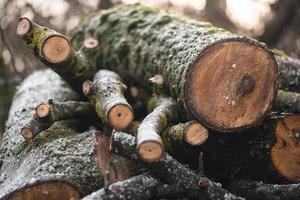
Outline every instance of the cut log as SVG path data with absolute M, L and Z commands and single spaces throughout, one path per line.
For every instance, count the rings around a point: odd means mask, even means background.
M 296 131 L 300 128 L 300 117 L 296 115 L 289 116 L 286 116 L 281 119 L 270 119 L 273 123 L 278 121 L 275 131 L 272 126 L 269 128 L 260 128 L 249 130 L 243 134 L 227 135 L 215 133 L 210 135 L 211 136 L 202 147 L 203 152 L 204 170 L 208 175 L 223 183 L 229 182 L 233 180 L 240 179 L 255 181 L 260 180 L 266 183 L 281 183 L 284 181 L 295 182 L 299 182 L 299 172 L 300 168 L 299 163 L 299 153 L 297 141 L 297 136 L 300 134 Z
M 300 115 L 296 116 L 290 116 L 280 120 L 276 127 L 275 134 L 276 132 L 276 142 L 272 148 L 271 155 L 273 164 L 280 174 L 288 180 L 294 182 L 300 182 L 300 148 L 299 144 L 300 140 Z
M 261 182 L 256 181 L 254 182 L 245 181 L 241 180 L 242 181 L 236 181 L 226 187 L 230 190 L 230 191 L 242 196 L 250 200 L 258 200 L 256 199 L 271 200 L 279 199 L 286 200 L 292 200 L 299 199 L 300 197 L 300 184 L 285 184 L 281 185 L 275 184 L 265 184 Z
M 0 152 L 0 156 L 2 164 L 0 170 L 0 199 L 41 199 L 45 198 L 50 199 L 57 199 L 59 194 L 59 199 L 66 199 L 77 198 L 90 193 L 103 186 L 103 178 L 96 166 L 93 142 L 94 138 L 94 132 L 92 131 L 80 134 L 67 127 L 63 121 L 55 123 L 52 127 L 41 133 L 30 142 L 24 140 L 19 133 L 24 124 L 28 123 L 37 104 L 46 101 L 51 97 L 56 101 L 78 100 L 78 96 L 56 74 L 50 70 L 43 70 L 34 73 L 24 80 L 18 89 L 11 107 L 6 130 Z
M 279 88 L 281 89 L 290 91 L 295 92 L 300 92 L 300 60 L 298 59 L 292 58 L 288 56 L 281 52 L 278 53 L 278 49 L 276 52 L 275 50 L 275 57 L 277 61 L 278 65 L 279 75 Z
M 286 111 L 296 113 L 300 113 L 300 93 L 283 91 L 284 90 L 279 90 L 277 95 L 275 103 L 275 107 L 281 110 L 282 111 Z
M 141 123 L 137 131 L 137 151 L 139 156 L 142 160 L 150 162 L 157 161 L 162 155 L 164 151 L 164 146 L 160 135 L 165 128 L 170 124 L 174 123 L 178 118 L 178 111 L 176 103 L 170 98 L 159 96 L 161 97 L 154 96 L 149 102 L 149 111 L 154 110 L 149 114 L 145 118 Z
M 54 31 L 45 27 L 40 26 L 36 24 L 27 18 L 24 17 L 19 19 L 16 34 L 25 41 L 27 47 L 32 50 L 34 55 L 39 59 L 47 66 L 48 66 L 57 73 L 73 88 L 82 95 L 81 87 L 83 82 L 88 79 L 92 77 L 96 70 L 94 66 L 90 64 L 85 60 L 76 52 L 72 49 L 71 45 L 67 38 L 61 34 Z
M 82 86 L 83 93 L 88 97 L 95 106 L 96 111 L 98 115 L 101 120 L 106 122 L 113 128 L 120 130 L 126 128 L 132 121 L 134 117 L 133 112 L 131 107 L 128 103 L 124 96 L 124 90 L 126 90 L 126 86 L 121 82 L 119 75 L 111 71 L 105 70 L 101 70 L 95 74 L 93 82 L 89 81 L 85 81 Z
M 92 37 L 96 38 L 101 44 L 93 58 L 100 68 L 109 68 L 119 73 L 128 82 L 133 81 L 141 83 L 147 83 L 148 79 L 160 73 L 164 78 L 168 93 L 184 110 L 190 112 L 199 121 L 210 128 L 221 131 L 233 131 L 254 125 L 260 122 L 269 110 L 276 95 L 277 75 L 277 65 L 272 53 L 262 44 L 246 37 L 239 37 L 228 32 L 205 23 L 183 20 L 169 15 L 160 11 L 136 5 L 121 6 L 102 12 L 95 13 L 86 18 L 73 30 L 71 41 L 75 48 L 80 48 L 85 36 L 92 33 Z
M 184 190 L 184 194 L 193 199 L 203 199 L 201 200 L 210 199 L 244 199 L 230 193 L 226 190 L 222 188 L 220 184 L 213 182 L 208 179 L 204 177 L 200 177 L 188 168 L 181 164 L 168 154 L 164 152 L 164 155 L 156 162 L 144 163 L 151 172 L 157 176 L 161 178 L 170 184 L 177 184 Z M 121 156 L 129 158 L 133 160 L 137 160 L 138 156 L 136 154 L 136 146 L 135 137 L 125 133 L 121 132 L 117 132 L 113 135 L 112 142 L 112 148 L 113 152 Z M 206 184 L 200 184 L 203 180 Z
M 74 128 L 81 126 L 82 129 L 84 129 L 86 123 L 85 123 L 88 119 L 92 119 L 96 114 L 91 104 L 87 102 L 72 101 L 62 102 L 55 102 L 51 99 L 46 103 L 42 103 L 38 105 L 35 109 L 35 113 L 33 116 L 31 121 L 21 129 L 22 136 L 26 139 L 31 139 L 41 132 L 45 130 L 51 126 L 55 122 L 61 120 L 70 119 L 74 118 L 81 119 L 81 124 L 77 125 L 71 122 L 74 126 Z M 81 129 L 77 129 L 78 131 Z
M 144 199 L 153 199 L 157 194 L 158 187 L 161 187 L 161 185 L 158 180 L 157 180 L 149 175 L 140 175 L 133 177 L 126 180 L 117 182 L 111 185 L 106 189 L 101 189 L 83 198 L 83 200 L 106 200 L 127 199 L 137 199 L 135 200 Z

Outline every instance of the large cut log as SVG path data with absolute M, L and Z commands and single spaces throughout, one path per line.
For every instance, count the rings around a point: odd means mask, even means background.
M 75 100 L 79 98 L 55 73 L 50 70 L 42 70 L 30 75 L 20 86 L 14 98 L 10 111 L 6 129 L 0 153 L 1 162 L 0 175 L 0 199 L 65 199 L 78 198 L 82 195 L 86 195 L 103 186 L 103 179 L 96 165 L 93 141 L 94 137 L 93 131 L 79 134 L 68 127 L 63 121 L 55 123 L 52 127 L 41 133 L 30 142 L 24 140 L 20 133 L 20 129 L 29 122 L 36 105 L 51 98 L 55 101 Z
M 268 183 L 281 183 L 285 180 L 291 182 L 299 182 L 300 173 L 299 156 L 300 150 L 299 146 L 300 126 L 300 115 L 292 115 L 288 116 L 284 116 L 282 119 L 270 119 L 268 123 L 272 124 L 277 121 L 278 121 L 274 130 L 272 125 L 269 125 L 264 128 L 251 129 L 243 134 L 232 135 L 216 134 L 211 134 L 211 136 L 203 146 L 203 155 L 204 169 L 207 174 L 214 177 L 218 180 L 224 183 L 237 179 L 242 179 L 255 181 L 259 180 Z
M 226 200 L 233 199 L 244 199 L 234 195 L 222 188 L 220 184 L 209 180 L 208 178 L 199 176 L 188 168 L 177 161 L 167 153 L 164 153 L 162 157 L 156 162 L 144 163 L 150 171 L 157 176 L 165 180 L 169 184 L 176 184 L 183 190 L 185 195 L 190 198 L 195 199 L 222 199 Z M 136 146 L 135 137 L 125 133 L 121 132 L 115 132 L 112 139 L 112 148 L 113 152 L 117 154 L 134 160 L 138 159 L 136 152 Z
M 73 30 L 71 42 L 76 49 L 80 48 L 86 37 L 91 36 L 97 39 L 101 45 L 96 50 L 93 56 L 89 54 L 89 59 L 95 62 L 91 64 L 104 68 L 109 68 L 123 76 L 124 80 L 130 82 L 134 81 L 146 85 L 149 79 L 157 74 L 163 75 L 169 95 L 180 104 L 184 111 L 188 111 L 198 120 L 210 128 L 222 131 L 233 131 L 259 123 L 269 110 L 276 94 L 277 72 L 277 65 L 272 53 L 262 44 L 246 37 L 239 37 L 224 30 L 212 26 L 208 24 L 185 20 L 171 16 L 163 12 L 137 5 L 121 6 L 112 9 L 92 14 L 86 18 Z
M 47 66 L 48 66 L 57 73 L 72 87 L 80 94 L 82 94 L 81 87 L 83 82 L 88 79 L 92 77 L 96 70 L 95 66 L 90 64 L 80 55 L 85 49 L 89 49 L 91 47 L 83 44 L 82 52 L 75 52 L 72 48 L 70 43 L 67 38 L 63 35 L 55 31 L 45 27 L 39 25 L 24 17 L 19 19 L 19 21 L 16 32 L 17 36 L 24 40 L 28 48 L 32 50 L 33 54 L 42 62 Z M 92 48 L 96 48 L 95 44 Z

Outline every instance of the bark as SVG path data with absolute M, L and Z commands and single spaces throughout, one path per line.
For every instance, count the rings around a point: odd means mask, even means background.
M 242 196 L 250 200 L 264 199 L 265 200 L 292 200 L 299 199 L 300 197 L 300 185 L 298 184 L 286 184 L 282 185 L 272 184 L 265 184 L 261 182 L 237 181 L 233 183 L 227 186 L 227 187 L 230 191 Z
M 159 96 L 161 97 L 154 96 L 149 102 L 149 110 L 154 110 L 149 114 L 145 118 L 141 123 L 137 131 L 137 151 L 141 159 L 145 161 L 152 162 L 158 160 L 162 155 L 164 151 L 164 146 L 160 135 L 165 128 L 170 124 L 174 123 L 178 118 L 178 111 L 176 103 L 170 98 Z
M 299 113 L 300 111 L 300 94 L 295 92 L 290 92 L 279 90 L 277 96 L 275 103 L 275 107 L 283 111 L 287 111 L 295 113 Z
M 272 54 L 261 44 L 245 37 L 239 37 L 223 30 L 204 23 L 183 20 L 171 16 L 166 13 L 136 5 L 131 6 L 121 6 L 108 10 L 90 15 L 73 30 L 71 42 L 78 49 L 87 35 L 91 35 L 98 40 L 101 44 L 91 59 L 96 62 L 92 63 L 102 68 L 108 68 L 117 72 L 128 82 L 134 82 L 146 85 L 149 79 L 158 73 L 164 77 L 167 91 L 172 98 L 177 101 L 184 111 L 192 113 L 195 118 L 211 128 L 223 131 L 231 131 L 252 125 L 259 122 L 269 109 L 276 92 L 276 64 Z M 262 105 L 254 100 L 250 104 L 244 102 L 253 95 L 263 98 Z M 240 111 L 241 107 L 248 106 L 256 104 L 256 109 L 248 112 Z M 233 66 L 231 74 L 224 78 L 224 67 Z M 263 87 L 255 87 L 256 82 L 262 80 Z M 234 94 L 227 91 L 226 86 L 233 87 Z M 245 66 L 245 70 L 241 71 L 237 66 Z M 254 116 L 252 121 L 245 120 L 250 116 Z M 248 61 L 238 60 L 241 56 Z M 221 120 L 219 110 L 224 116 Z M 258 52 L 254 55 L 248 52 Z M 222 64 L 216 63 L 220 61 L 222 59 Z M 213 101 L 217 98 L 221 101 Z M 229 52 L 228 48 L 234 50 Z M 252 68 L 254 62 L 256 67 Z M 229 96 L 225 101 L 224 97 Z M 243 47 L 243 51 L 238 50 Z M 213 62 L 208 63 L 208 59 Z M 239 123 L 233 119 L 238 119 Z M 222 106 L 219 102 L 223 102 Z
M 213 182 L 208 179 L 204 177 L 200 177 L 189 169 L 181 164 L 168 154 L 166 153 L 156 162 L 148 163 L 144 163 L 145 165 L 152 173 L 161 178 L 170 184 L 176 184 L 183 189 L 185 194 L 189 197 L 195 199 L 244 199 L 234 195 L 230 193 L 226 190 L 222 188 L 220 184 Z M 112 140 L 112 149 L 116 154 L 135 160 L 139 159 L 138 158 L 135 150 L 136 146 L 135 137 L 134 137 L 122 132 L 116 132 Z
M 82 129 L 86 128 L 87 122 L 88 120 L 92 120 L 92 117 L 97 116 L 91 104 L 87 102 L 72 101 L 62 102 L 55 102 L 55 104 L 51 98 L 47 103 L 43 103 L 38 105 L 35 109 L 35 113 L 29 123 L 21 129 L 21 133 L 25 139 L 31 139 L 41 132 L 45 130 L 51 126 L 55 122 L 61 120 L 70 119 L 74 118 L 81 119 L 79 124 L 75 124 L 77 123 L 71 122 L 71 123 L 76 130 L 79 131 Z M 80 125 L 81 129 L 78 128 Z
M 83 200 L 109 200 L 130 199 L 134 200 L 145 199 L 151 199 L 155 197 L 156 197 L 157 193 L 158 187 L 161 187 L 161 183 L 156 179 L 152 177 L 149 175 L 139 175 L 134 177 L 133 177 L 126 180 L 117 182 L 111 185 L 107 188 L 103 188 L 83 198 Z
M 20 18 L 19 23 L 17 29 L 17 35 L 22 39 L 23 39 L 27 47 L 32 50 L 33 54 L 42 62 L 53 70 L 58 74 L 73 88 L 80 94 L 82 94 L 81 87 L 83 82 L 88 79 L 92 77 L 96 70 L 95 66 L 90 64 L 81 56 L 79 52 L 75 52 L 72 48 L 70 43 L 65 36 L 55 31 L 45 27 L 38 25 L 26 18 Z
M 37 104 L 51 98 L 57 101 L 75 100 L 79 98 L 57 75 L 49 70 L 43 70 L 36 72 L 28 77 L 20 86 L 14 98 L 10 111 L 5 134 L 1 148 L 0 154 L 2 165 L 0 169 L 0 199 L 9 197 L 13 198 L 29 199 L 34 197 L 39 198 L 56 198 L 59 193 L 62 199 L 78 198 L 79 196 L 87 194 L 102 186 L 103 182 L 102 176 L 96 166 L 93 142 L 94 139 L 93 132 L 88 132 L 80 134 L 65 126 L 64 122 L 57 122 L 52 127 L 35 137 L 31 142 L 25 141 L 19 133 L 22 126 L 29 122 L 32 112 Z
M 119 75 L 111 71 L 105 70 L 101 70 L 95 74 L 93 82 L 87 81 L 82 85 L 84 94 L 88 97 L 95 106 L 96 111 L 98 115 L 101 120 L 107 123 L 113 128 L 120 130 L 125 128 L 132 122 L 133 118 L 133 112 L 131 107 L 127 101 L 124 96 L 124 92 L 127 88 L 123 83 Z
M 287 56 L 282 52 L 275 51 L 275 57 L 277 61 L 278 65 L 279 73 L 279 88 L 283 90 L 286 90 L 294 92 L 300 92 L 300 60 L 298 59 Z

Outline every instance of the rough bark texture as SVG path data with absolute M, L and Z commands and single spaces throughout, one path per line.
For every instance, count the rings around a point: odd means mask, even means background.
M 261 199 L 266 200 L 295 200 L 300 198 L 300 184 L 285 184 L 281 185 L 273 184 L 265 184 L 261 182 L 237 181 L 235 181 L 235 182 L 227 186 L 227 187 L 230 191 L 242 196 L 246 198 L 246 199 L 253 200 Z
M 33 187 L 37 185 L 49 182 L 57 182 L 63 185 L 65 183 L 70 185 L 76 191 L 83 195 L 87 194 L 103 185 L 102 176 L 97 168 L 95 160 L 93 141 L 94 137 L 92 132 L 79 134 L 73 130 L 65 126 L 63 122 L 59 122 L 46 131 L 34 138 L 32 142 L 25 141 L 19 133 L 19 131 L 24 124 L 28 123 L 37 104 L 51 98 L 57 101 L 76 100 L 78 97 L 57 75 L 50 70 L 44 70 L 36 72 L 28 77 L 20 86 L 14 98 L 10 111 L 3 142 L 0 153 L 1 158 L 0 179 L 0 199 L 5 198 L 18 193 L 18 191 Z
M 28 23 L 30 23 L 30 27 L 28 31 L 25 35 L 20 36 L 25 42 L 27 47 L 32 50 L 34 55 L 39 59 L 47 66 L 48 66 L 57 73 L 73 88 L 80 94 L 82 94 L 81 87 L 83 82 L 88 79 L 92 77 L 96 70 L 95 65 L 91 65 L 85 60 L 80 55 L 80 53 L 76 52 L 72 49 L 71 45 L 67 39 L 61 34 L 55 31 L 45 27 L 40 26 L 32 22 L 26 18 L 21 18 L 20 21 L 24 20 L 28 20 Z M 46 41 L 52 37 L 56 37 L 61 39 L 61 42 L 65 42 L 67 46 L 60 48 L 55 45 L 51 46 L 52 51 L 56 51 L 56 47 L 58 52 L 53 52 L 57 55 L 61 54 L 68 49 L 69 53 L 65 57 L 65 59 L 58 62 L 53 62 L 45 56 L 44 47 Z
M 196 199 L 235 199 L 244 199 L 234 195 L 223 189 L 219 183 L 215 183 L 204 177 L 201 177 L 177 161 L 172 157 L 166 153 L 156 162 L 146 164 L 147 168 L 154 174 L 163 179 L 170 184 L 176 184 L 185 191 L 185 195 L 191 198 Z M 125 133 L 120 132 L 116 132 L 112 140 L 112 144 L 113 152 L 119 155 L 136 160 L 138 158 L 135 150 L 136 146 L 135 137 L 129 135 Z M 206 183 L 202 185 L 202 181 Z
M 95 53 L 91 60 L 96 60 L 93 64 L 102 68 L 109 68 L 119 73 L 126 81 L 130 82 L 134 81 L 146 84 L 149 78 L 157 74 L 161 74 L 165 79 L 168 92 L 172 98 L 178 102 L 185 111 L 193 113 L 196 119 L 211 127 L 222 131 L 236 129 L 246 126 L 251 126 L 254 122 L 259 122 L 267 111 L 270 105 L 265 104 L 255 120 L 241 125 L 241 123 L 232 125 L 225 120 L 221 122 L 215 122 L 212 116 L 211 120 L 204 116 L 197 110 L 208 108 L 206 106 L 199 108 L 197 103 L 193 102 L 193 97 L 190 97 L 191 93 L 199 90 L 190 90 L 190 83 L 194 70 L 197 66 L 201 59 L 206 53 L 208 49 L 226 43 L 252 47 L 256 50 L 261 51 L 260 55 L 265 55 L 269 63 L 265 65 L 270 69 L 267 76 L 271 79 L 262 79 L 269 81 L 270 85 L 266 86 L 269 90 L 263 94 L 267 99 L 271 100 L 275 94 L 276 85 L 276 64 L 270 53 L 266 53 L 266 48 L 257 42 L 244 37 L 238 37 L 222 29 L 216 28 L 206 23 L 202 23 L 191 21 L 187 21 L 173 17 L 163 12 L 135 5 L 133 6 L 122 6 L 109 10 L 93 14 L 88 17 L 73 30 L 71 41 L 75 48 L 79 49 L 85 37 L 91 35 L 99 40 L 101 46 Z M 239 110 L 235 107 L 245 99 L 238 97 L 239 101 L 234 101 L 234 107 L 225 102 L 223 105 L 229 109 L 228 113 Z M 213 105 L 207 115 L 220 116 L 212 114 L 216 108 Z M 257 59 L 257 55 L 250 58 L 248 52 L 246 56 L 253 64 L 253 59 Z M 230 66 L 235 66 L 233 63 L 237 61 L 235 55 Z M 258 71 L 265 69 L 264 67 L 257 67 L 257 72 L 261 75 Z M 255 64 L 260 65 L 261 60 Z M 237 51 L 241 53 L 245 51 Z M 250 69 L 254 69 L 252 65 Z M 256 87 L 256 89 L 263 87 Z
M 90 86 L 86 86 L 87 82 L 83 83 L 83 90 L 85 94 L 91 101 L 95 106 L 96 111 L 98 115 L 101 120 L 107 122 L 113 128 L 120 129 L 124 129 L 130 124 L 133 119 L 133 112 L 131 107 L 128 103 L 124 96 L 124 93 L 127 88 L 122 82 L 120 76 L 112 71 L 106 70 L 101 70 L 95 74 L 94 79 Z
M 286 92 L 288 91 L 279 90 L 277 96 L 275 103 L 275 107 L 283 111 L 287 111 L 296 113 L 300 113 L 300 94 L 295 92 Z
M 83 198 L 83 200 L 119 200 L 123 199 L 132 200 L 151 199 L 157 195 L 158 186 L 159 187 L 161 187 L 161 185 L 158 180 L 157 180 L 149 175 L 140 175 L 133 177 L 126 180 L 117 182 L 111 185 L 106 189 L 106 188 L 101 189 Z
M 296 92 L 300 92 L 300 60 L 298 59 L 292 58 L 287 56 L 282 52 L 275 51 L 275 57 L 277 61 L 278 65 L 279 75 L 279 88 L 283 90 L 293 91 Z

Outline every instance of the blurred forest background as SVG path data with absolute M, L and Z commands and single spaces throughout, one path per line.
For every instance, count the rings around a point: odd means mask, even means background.
M 43 68 L 43 66 L 26 48 L 24 44 L 15 34 L 17 21 L 20 16 L 26 16 L 41 25 L 49 27 L 67 35 L 68 31 L 78 24 L 82 16 L 99 9 L 106 9 L 119 4 L 129 4 L 138 2 L 147 6 L 158 7 L 172 13 L 185 16 L 202 21 L 208 21 L 216 26 L 221 27 L 238 34 L 251 36 L 265 43 L 270 47 L 283 50 L 292 57 L 300 58 L 300 0 L 47 0 L 0 0 L 0 108 L 0 140 L 5 127 L 5 123 L 13 94 L 19 82 L 34 70 Z

